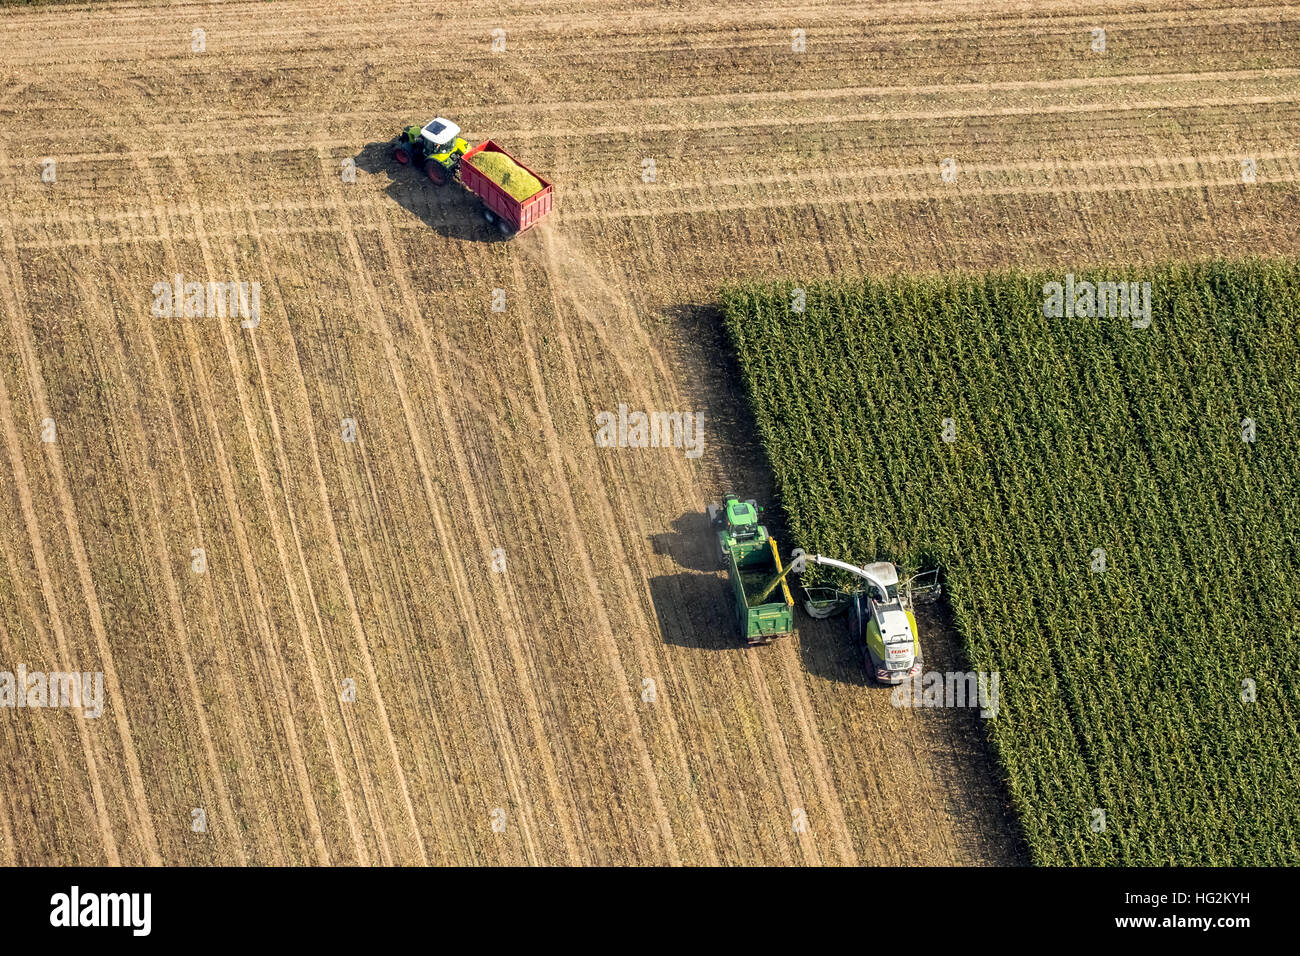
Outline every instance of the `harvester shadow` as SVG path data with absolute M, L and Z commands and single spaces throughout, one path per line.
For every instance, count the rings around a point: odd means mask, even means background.
M 368 143 L 354 159 L 357 169 L 372 175 L 386 175 L 390 181 L 385 191 L 394 201 L 442 236 L 463 241 L 498 242 L 503 238 L 498 230 L 489 226 L 480 213 L 477 201 L 458 182 L 437 187 L 418 169 L 398 163 L 393 157 L 393 141 Z
M 650 595 L 664 643 L 691 648 L 711 650 L 736 650 L 745 646 L 739 637 L 736 617 L 731 613 L 732 597 L 729 582 L 718 574 L 684 573 L 656 576 L 650 579 Z
M 846 617 L 842 616 L 821 620 L 810 617 L 803 610 L 802 591 L 792 586 L 796 602 L 796 630 L 802 664 L 807 673 L 838 683 L 859 687 L 876 687 L 868 673 L 863 652 L 850 635 Z

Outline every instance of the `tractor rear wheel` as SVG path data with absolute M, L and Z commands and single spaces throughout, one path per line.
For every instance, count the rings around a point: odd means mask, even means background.
M 410 149 L 405 145 L 399 145 L 394 152 L 394 157 L 401 165 L 408 165 L 412 158 Z
M 429 179 L 433 182 L 435 186 L 442 186 L 446 184 L 447 180 L 447 172 L 443 166 L 433 159 L 428 159 L 425 165 L 425 171 Z

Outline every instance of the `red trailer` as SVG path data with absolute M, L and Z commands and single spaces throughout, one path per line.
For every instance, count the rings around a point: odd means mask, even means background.
M 485 206 L 484 215 L 489 223 L 495 223 L 505 236 L 529 229 L 552 210 L 554 188 L 550 182 L 501 148 L 490 139 L 466 152 L 459 166 L 461 183 L 481 199 Z M 542 190 L 523 200 L 517 200 L 473 165 L 473 158 L 483 151 L 503 153 L 538 179 L 542 186 Z

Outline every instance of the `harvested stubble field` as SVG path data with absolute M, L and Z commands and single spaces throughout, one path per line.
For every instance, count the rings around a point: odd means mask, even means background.
M 453 7 L 291 2 L 113 3 L 0 10 L 0 668 L 103 670 L 107 709 L 97 721 L 69 711 L 0 711 L 0 863 L 91 863 L 987 863 L 1025 860 L 979 721 L 968 712 L 898 710 L 870 686 L 839 622 L 800 623 L 797 637 L 752 652 L 736 646 L 702 508 L 724 492 L 773 493 L 713 303 L 724 280 L 1298 251 L 1300 9 L 1273 4 L 1175 3 L 507 3 Z M 471 197 L 394 164 L 385 145 L 401 126 L 442 114 L 503 144 L 556 184 L 556 212 L 512 243 L 492 242 Z M 594 414 L 620 405 L 702 413 L 705 451 L 596 448 Z M 185 278 L 261 283 L 261 323 L 152 316 L 153 285 Z M 929 665 L 958 664 L 958 647 L 938 619 L 922 621 Z M 1106 53 L 1090 53 L 1093 27 L 1107 29 Z M 1256 160 L 1256 182 L 1242 183 L 1242 158 Z

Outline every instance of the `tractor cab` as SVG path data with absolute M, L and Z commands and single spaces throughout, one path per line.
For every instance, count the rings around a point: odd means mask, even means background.
M 752 553 L 765 550 L 769 547 L 767 530 L 759 521 L 761 510 L 754 499 L 741 501 L 736 495 L 728 494 L 722 506 L 710 505 L 708 511 L 709 521 L 717 531 L 720 562 L 726 566 L 728 552 L 734 553 L 740 561 Z
M 460 127 L 449 120 L 440 117 L 435 119 L 423 127 L 420 134 L 426 145 L 426 151 L 430 154 L 445 152 L 448 146 L 453 144 L 460 131 Z
M 758 523 L 758 515 L 756 503 L 752 501 L 740 501 L 734 498 L 729 498 L 726 505 L 726 517 L 728 529 L 734 538 L 738 540 L 748 540 L 760 535 L 763 529 Z
M 421 138 L 425 145 L 425 153 L 452 172 L 461 155 L 469 150 L 469 143 L 460 136 L 460 127 L 449 120 L 438 117 L 426 125 L 421 131 Z
M 394 152 L 395 160 L 404 165 L 411 164 L 422 167 L 434 184 L 440 186 L 454 178 L 461 157 L 469 150 L 469 144 L 459 136 L 460 126 L 440 116 L 422 127 L 413 125 L 405 129 L 398 139 Z

